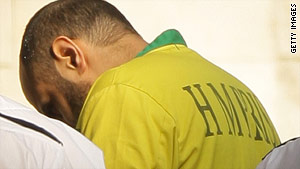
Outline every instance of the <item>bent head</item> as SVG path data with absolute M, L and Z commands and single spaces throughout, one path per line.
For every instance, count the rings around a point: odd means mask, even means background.
M 27 69 L 23 65 L 20 68 L 20 76 L 22 88 L 25 95 L 29 102 L 40 112 L 44 114 L 49 117 L 57 119 L 63 121 L 73 127 L 75 127 L 77 120 L 90 86 L 92 86 L 87 82 L 75 83 L 67 80 L 61 77 L 58 72 L 46 70 L 42 73 L 38 71 Z M 35 68 L 38 66 L 34 66 Z
M 113 5 L 101 0 L 59 0 L 49 4 L 37 12 L 31 19 L 27 26 L 23 37 L 20 55 L 20 78 L 23 91 L 27 99 L 37 110 L 46 115 L 61 120 L 74 127 L 88 92 L 95 79 L 103 72 L 113 66 L 108 66 L 105 60 L 98 62 L 95 55 L 100 55 L 103 53 L 112 53 L 115 51 L 107 51 L 106 48 L 116 43 L 123 37 L 127 35 L 134 35 L 139 36 L 132 26 L 120 12 Z

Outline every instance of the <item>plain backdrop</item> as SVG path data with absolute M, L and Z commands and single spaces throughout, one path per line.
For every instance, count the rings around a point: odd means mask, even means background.
M 179 30 L 190 48 L 196 51 L 210 61 L 232 74 L 243 82 L 254 92 L 264 105 L 278 132 L 282 141 L 295 137 L 300 135 L 300 44 L 299 40 L 300 2 L 293 0 L 226 0 L 222 1 L 208 0 L 108 0 L 122 12 L 146 41 L 150 42 L 161 33 L 167 29 L 173 28 Z M 0 0 L 0 93 L 24 104 L 29 105 L 23 94 L 20 86 L 18 70 L 18 57 L 20 49 L 21 41 L 25 26 L 34 13 L 43 6 L 52 1 L 48 0 Z M 290 30 L 291 13 L 290 9 L 293 2 L 297 5 L 297 30 Z M 297 53 L 293 55 L 290 51 L 291 32 L 297 33 Z

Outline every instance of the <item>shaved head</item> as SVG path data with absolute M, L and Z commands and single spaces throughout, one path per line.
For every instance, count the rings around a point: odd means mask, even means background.
M 69 38 L 71 40 L 75 40 L 79 39 L 87 42 L 89 46 L 104 47 L 115 43 L 124 36 L 128 34 L 133 34 L 139 36 L 138 34 L 119 10 L 112 5 L 102 0 L 58 0 L 47 5 L 38 11 L 31 19 L 26 27 L 25 32 L 23 36 L 20 54 L 20 77 L 22 88 L 26 97 L 35 108 L 48 116 L 63 120 L 74 127 L 88 92 L 92 83 L 83 81 L 78 83 L 72 82 L 62 77 L 55 65 L 56 56 L 52 48 L 53 42 L 57 37 L 62 36 Z M 58 110 L 55 105 L 64 104 L 60 103 L 54 103 L 53 98 L 61 98 L 60 102 L 67 104 L 69 108 L 65 107 L 64 110 Z M 72 119 L 70 114 L 64 115 L 60 115 L 56 112 L 68 110 L 72 111 Z M 47 85 L 47 90 L 45 89 Z
M 51 3 L 39 10 L 31 19 L 27 26 L 23 37 L 20 55 L 20 63 L 31 73 L 35 72 L 37 74 L 36 78 L 41 79 L 45 77 L 44 75 L 47 71 L 51 74 L 55 73 L 53 54 L 51 47 L 52 43 L 56 37 L 63 35 L 68 37 L 71 39 L 83 39 L 95 46 L 104 46 L 109 45 L 115 42 L 127 33 L 138 34 L 127 20 L 113 5 L 101 0 L 60 0 Z

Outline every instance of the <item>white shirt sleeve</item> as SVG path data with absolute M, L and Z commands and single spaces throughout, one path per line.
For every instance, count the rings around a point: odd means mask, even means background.
M 286 142 L 275 148 L 269 153 L 257 167 L 256 169 L 299 169 L 300 167 L 300 138 L 296 138 L 294 139 L 289 140 L 291 141 Z
M 26 107 L 0 95 L 0 112 L 2 116 L 0 116 L 0 168 L 14 168 L 30 169 L 39 168 L 50 168 L 61 169 L 65 168 L 92 169 L 105 169 L 102 151 L 94 144 L 80 133 L 63 123 L 45 116 L 32 109 Z M 22 123 L 28 124 L 32 127 L 27 127 L 11 119 L 11 118 L 23 121 Z
M 71 168 L 69 160 L 65 158 L 66 156 L 63 147 L 58 143 L 50 140 L 46 137 L 35 133 L 25 128 L 16 125 L 4 119 L 0 119 L 0 168 L 11 169 L 19 168 L 30 169 L 53 168 Z

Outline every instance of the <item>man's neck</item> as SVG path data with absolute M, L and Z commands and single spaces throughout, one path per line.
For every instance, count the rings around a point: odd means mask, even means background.
M 98 55 L 96 57 L 92 58 L 91 62 L 93 62 L 91 64 L 93 68 L 96 72 L 98 77 L 99 76 L 106 71 L 112 68 L 117 67 L 123 64 L 128 62 L 136 57 L 136 55 L 144 49 L 148 44 L 142 37 L 132 34 L 128 34 L 123 36 L 123 37 L 113 44 L 108 46 L 98 48 L 96 55 Z

